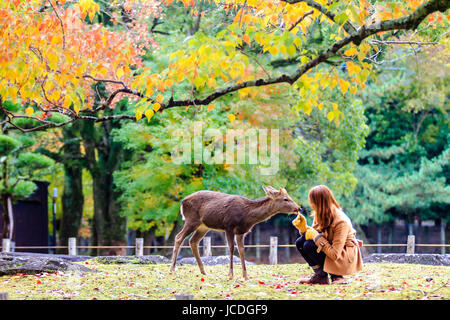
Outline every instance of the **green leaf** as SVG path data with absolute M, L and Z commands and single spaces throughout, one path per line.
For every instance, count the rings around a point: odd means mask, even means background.
M 347 22 L 347 21 L 349 18 L 345 12 L 343 12 L 335 16 L 335 20 L 338 24 L 342 25 Z
M 47 168 L 53 165 L 54 161 L 48 157 L 47 156 L 35 153 L 21 153 L 18 157 L 17 161 L 16 166 L 20 168 L 26 168 L 32 170 L 37 170 Z
M 10 155 L 11 153 L 21 146 L 21 145 L 20 141 L 6 135 L 0 134 L 0 155 L 1 157 Z

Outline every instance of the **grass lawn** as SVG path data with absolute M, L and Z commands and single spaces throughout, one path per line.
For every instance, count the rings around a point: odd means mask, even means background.
M 78 299 L 86 300 L 95 299 L 174 299 L 176 293 L 194 293 L 194 299 L 297 299 L 305 300 L 320 299 L 425 299 L 449 300 L 450 296 L 449 284 L 450 277 L 449 267 L 406 264 L 373 263 L 364 265 L 364 269 L 359 273 L 346 277 L 349 283 L 345 285 L 298 285 L 298 278 L 311 275 L 311 270 L 304 264 L 264 265 L 248 265 L 250 280 L 245 282 L 241 277 L 241 267 L 235 264 L 235 280 L 228 280 L 228 266 L 205 266 L 208 275 L 204 277 L 200 274 L 196 265 L 179 266 L 174 274 L 169 274 L 169 265 L 100 264 L 90 261 L 81 263 L 100 272 L 81 275 L 74 273 L 48 273 L 33 275 L 0 276 L 0 292 L 9 292 L 9 299 Z

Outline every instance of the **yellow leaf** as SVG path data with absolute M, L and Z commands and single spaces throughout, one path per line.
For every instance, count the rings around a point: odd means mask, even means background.
M 162 103 L 164 98 L 163 95 L 159 94 L 156 98 L 156 100 L 158 103 Z
M 153 116 L 154 114 L 154 111 L 151 109 L 147 109 L 145 112 L 145 116 L 146 116 L 148 123 Z M 142 115 L 141 116 L 142 118 Z
M 296 49 L 294 45 L 290 45 L 287 49 L 287 51 L 289 55 L 290 56 L 294 56 L 296 52 Z
M 47 55 L 48 60 L 49 62 L 49 66 L 51 69 L 55 69 L 57 66 L 58 60 L 58 56 L 50 52 Z
M 339 78 L 339 83 L 341 90 L 341 91 L 344 96 L 347 91 L 350 85 L 351 84 L 347 81 L 340 79 Z
M 337 79 L 334 78 L 331 80 L 330 87 L 332 90 L 337 84 Z
M 135 114 L 136 118 L 136 121 L 139 121 L 142 117 L 142 112 L 140 110 L 136 110 Z
M 302 64 L 306 64 L 309 60 L 306 56 L 302 56 L 300 59 Z
M 347 64 L 347 69 L 350 76 L 352 76 L 354 74 L 358 74 L 362 70 L 360 66 L 357 65 L 351 61 L 349 61 L 345 64 Z
M 160 103 L 156 102 L 158 103 L 154 103 L 152 107 L 155 112 L 157 112 L 161 107 Z
M 338 105 L 336 103 L 332 103 L 332 107 L 335 111 L 336 110 L 338 109 Z
M 305 24 L 300 24 L 300 27 L 302 31 L 304 34 L 305 36 L 307 34 L 307 30 L 305 26 L 303 25 Z
M 236 117 L 235 116 L 234 114 L 228 114 L 228 118 L 231 123 L 233 123 L 234 122 Z
M 327 117 L 330 122 L 334 119 L 335 115 L 334 112 L 328 112 L 327 115 Z
M 304 112 L 308 115 L 310 115 L 310 114 L 312 111 L 312 105 L 309 103 L 305 103 L 303 107 Z
M 71 104 L 72 101 L 71 101 L 69 97 L 66 96 L 63 101 L 63 107 L 65 108 L 69 108 Z
M 78 115 L 78 114 L 80 110 L 80 106 L 77 104 L 74 105 L 74 110 L 77 115 Z
M 116 74 L 118 79 L 121 79 L 124 74 L 123 68 L 119 68 L 118 70 L 117 68 Z
M 348 56 L 352 56 L 358 54 L 358 50 L 357 52 L 356 48 L 353 48 L 353 47 L 349 49 L 344 52 L 344 55 Z
M 56 90 L 54 90 L 51 95 L 50 98 L 51 98 L 53 102 L 57 102 L 60 98 L 60 95 L 58 91 Z
M 274 56 L 278 54 L 278 49 L 276 47 L 272 46 L 270 47 L 268 48 L 270 49 L 268 49 L 271 55 L 272 54 Z
M 29 116 L 34 113 L 34 109 L 31 107 L 29 107 L 25 109 L 25 114 Z

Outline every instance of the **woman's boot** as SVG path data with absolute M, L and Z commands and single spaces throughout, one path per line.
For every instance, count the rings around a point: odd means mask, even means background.
M 343 276 L 339 275 L 330 274 L 331 280 L 331 284 L 347 284 L 347 282 L 344 278 Z
M 301 278 L 299 281 L 300 284 L 330 284 L 328 277 L 328 273 L 327 273 L 323 271 L 323 267 L 316 265 L 318 266 L 313 266 L 312 268 L 314 271 L 314 275 L 313 275 L 309 278 Z

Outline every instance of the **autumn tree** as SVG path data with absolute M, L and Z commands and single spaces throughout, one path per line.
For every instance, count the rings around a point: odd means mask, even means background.
M 386 41 L 402 31 L 416 29 L 423 23 L 435 24 L 444 28 L 448 23 L 444 15 L 449 6 L 448 0 L 436 0 L 380 1 L 373 4 L 369 1 L 287 0 L 244 1 L 240 0 L 214 1 L 214 10 L 197 11 L 202 2 L 183 0 L 184 6 L 192 8 L 192 15 L 205 15 L 217 10 L 224 10 L 231 19 L 230 23 L 220 26 L 222 30 L 211 37 L 196 33 L 186 44 L 185 48 L 173 51 L 170 65 L 164 69 L 146 67 L 140 58 L 147 50 L 157 50 L 157 45 L 152 42 L 144 17 L 162 17 L 162 9 L 173 4 L 172 0 L 155 1 L 135 0 L 113 2 L 110 6 L 110 19 L 125 27 L 121 29 L 107 28 L 100 23 L 90 23 L 102 12 L 99 4 L 92 0 L 68 1 L 32 1 L 10 0 L 3 1 L 0 8 L 1 30 L 0 94 L 3 100 L 11 99 L 24 105 L 22 112 L 6 111 L 9 125 L 25 131 L 61 126 L 79 120 L 101 122 L 117 119 L 138 120 L 143 117 L 151 118 L 155 112 L 161 112 L 169 108 L 207 105 L 224 96 L 236 92 L 247 95 L 259 87 L 281 83 L 289 85 L 298 92 L 303 101 L 297 106 L 307 112 L 321 105 L 320 91 L 339 86 L 343 95 L 354 93 L 363 86 L 373 67 L 367 61 L 376 50 L 377 41 Z M 121 94 L 140 100 L 134 114 L 104 115 L 105 109 L 113 107 Z M 328 27 L 333 33 L 321 47 L 312 49 L 305 45 L 313 35 L 317 24 Z M 265 71 L 265 64 L 277 58 L 296 61 L 295 67 L 285 70 L 282 65 L 269 73 Z M 105 82 L 109 93 L 99 106 L 94 108 L 93 103 L 96 93 L 91 84 Z M 28 117 L 36 120 L 36 127 L 22 128 L 14 122 L 18 117 Z M 338 123 L 343 114 L 338 107 L 326 114 L 330 120 Z M 344 64 L 347 71 L 343 76 L 337 72 L 337 64 Z M 54 113 L 62 114 L 65 120 L 53 121 Z M 185 90 L 183 84 L 188 84 L 191 90 Z

